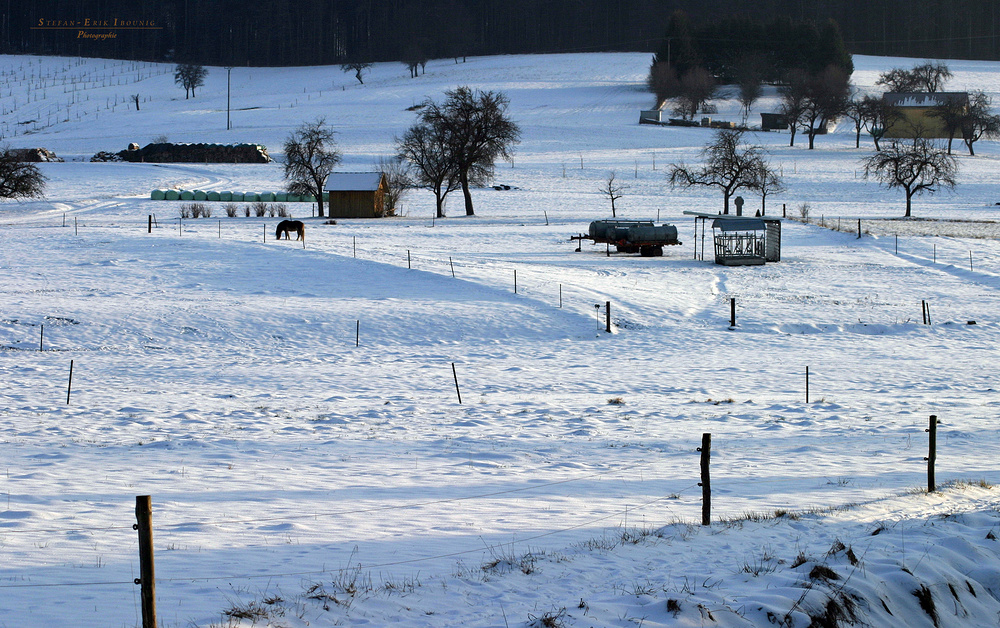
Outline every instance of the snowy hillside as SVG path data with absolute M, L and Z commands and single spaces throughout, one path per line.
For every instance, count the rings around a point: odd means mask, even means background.
M 784 222 L 781 263 L 730 269 L 694 259 L 693 225 L 683 210 L 719 211 L 722 196 L 708 189 L 671 190 L 665 179 L 670 162 L 697 163 L 710 130 L 638 125 L 649 54 L 596 54 L 475 58 L 432 62 L 416 80 L 399 64 L 377 65 L 362 85 L 336 67 L 232 69 L 232 130 L 226 131 L 226 70 L 214 67 L 195 99 L 185 100 L 167 65 L 54 58 L 0 57 L 4 140 L 16 147 L 46 147 L 67 161 L 40 166 L 49 180 L 46 199 L 0 204 L 0 463 L 0 626 L 140 626 L 135 495 L 152 495 L 159 621 L 161 626 L 832 626 L 837 619 L 877 626 L 994 626 L 1000 609 L 1000 437 L 997 433 L 1000 288 L 998 144 L 982 141 L 975 158 L 961 154 L 957 190 L 914 199 L 914 216 L 959 222 L 885 220 L 859 240 L 851 225 L 902 216 L 904 195 L 863 180 L 852 125 L 844 124 L 809 150 L 783 133 L 752 134 L 784 176 L 789 191 L 766 199 L 770 213 L 810 206 L 811 224 Z M 307 225 L 307 243 L 273 241 L 275 219 L 215 217 L 178 222 L 178 202 L 148 200 L 151 189 L 280 190 L 282 141 L 294 127 L 322 116 L 335 129 L 345 171 L 369 170 L 416 118 L 409 106 L 459 85 L 505 91 L 524 134 L 513 163 L 497 164 L 497 181 L 512 190 L 474 189 L 477 216 L 466 217 L 458 194 L 438 221 L 430 192 L 412 191 L 401 217 L 326 225 L 304 203 L 289 206 Z M 628 186 L 618 216 L 672 221 L 684 242 L 661 258 L 615 255 L 568 240 L 611 209 L 598 190 L 613 169 Z M 262 143 L 278 161 L 268 165 L 88 163 L 91 155 L 165 137 L 172 142 Z M 1000 64 L 954 60 L 949 89 L 981 89 L 1000 100 Z M 702 528 L 698 446 L 712 434 L 713 526 Z M 880 71 L 920 60 L 857 57 L 854 82 L 870 91 Z M 928 416 L 939 416 L 936 493 L 925 493 Z M 739 120 L 736 101 L 721 100 L 717 118 Z M 750 115 L 775 109 L 773 90 Z M 933 325 L 922 325 L 921 301 L 927 301 Z M 731 298 L 737 302 L 737 326 L 730 329 Z M 613 334 L 604 332 L 609 301 Z

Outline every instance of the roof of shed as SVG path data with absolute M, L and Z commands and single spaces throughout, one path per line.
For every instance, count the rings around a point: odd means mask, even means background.
M 381 172 L 363 172 L 361 173 L 332 173 L 328 176 L 324 186 L 324 191 L 344 192 L 351 191 L 375 191 L 379 187 L 382 176 Z
M 712 227 L 720 229 L 721 232 L 740 231 L 763 231 L 766 229 L 764 221 L 759 218 L 743 217 L 725 219 L 717 218 L 713 223 Z

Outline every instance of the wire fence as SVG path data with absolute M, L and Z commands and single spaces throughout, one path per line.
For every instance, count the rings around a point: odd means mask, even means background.
M 199 545 L 199 538 L 229 534 L 234 540 L 227 547 L 241 551 L 240 561 L 254 562 L 253 547 L 268 547 L 281 542 L 282 532 L 263 529 L 265 525 L 313 521 L 315 529 L 306 534 L 320 540 L 329 529 L 341 530 L 345 519 L 374 515 L 392 516 L 404 527 L 419 531 L 425 519 L 407 522 L 396 513 L 449 506 L 461 507 L 467 504 L 488 504 L 494 518 L 502 514 L 503 499 L 514 496 L 530 502 L 516 504 L 516 511 L 544 512 L 554 500 L 579 500 L 581 493 L 551 490 L 626 472 L 637 486 L 656 486 L 655 490 L 635 491 L 636 495 L 660 492 L 657 496 L 610 508 L 603 502 L 550 529 L 517 537 L 517 544 L 526 544 L 613 522 L 622 522 L 629 513 L 647 512 L 654 521 L 692 521 L 700 500 L 699 484 L 681 479 L 695 476 L 693 459 L 689 474 L 651 462 L 644 467 L 651 474 L 636 483 L 634 466 L 612 468 L 526 486 L 454 496 L 455 488 L 442 486 L 432 489 L 450 496 L 394 503 L 312 510 L 295 514 L 186 519 L 176 517 L 169 506 L 156 508 L 157 543 L 171 553 L 190 555 L 194 563 L 201 550 L 183 548 Z M 55 535 L 83 537 L 52 544 L 51 555 L 33 558 L 31 568 L 22 570 L 10 563 L 0 570 L 0 589 L 134 586 L 132 578 L 92 578 L 39 582 L 46 571 L 56 574 L 83 553 L 82 546 L 91 545 L 90 553 L 104 557 L 94 567 L 116 564 L 114 574 L 123 574 L 128 568 L 135 572 L 135 542 L 131 524 L 45 526 L 37 528 L 18 528 L 9 521 L 0 530 L 0 538 L 38 537 L 33 552 L 44 555 L 47 551 L 46 538 Z M 858 494 L 872 500 L 906 491 L 920 471 L 915 470 L 904 476 L 911 481 L 894 478 L 887 484 L 875 484 L 864 490 L 854 491 L 848 500 L 839 499 L 835 487 L 812 503 L 802 503 L 799 498 L 775 489 L 776 496 L 759 501 L 756 507 L 765 512 L 781 508 L 796 510 L 823 505 L 830 507 L 858 501 Z M 216 575 L 194 568 L 189 576 L 163 572 L 157 582 L 228 581 L 320 576 L 338 573 L 342 566 L 321 569 L 244 571 L 235 569 Z M 378 260 L 455 277 L 476 271 L 482 264 L 399 252 L 392 258 L 382 252 L 377 253 Z M 483 554 L 484 548 L 480 544 L 454 550 L 392 560 L 377 557 L 370 560 L 358 559 L 365 569 L 382 569 Z M 366 255 L 365 246 L 358 250 L 356 236 L 341 234 L 327 242 L 343 255 Z M 802 485 L 817 477 L 765 477 L 767 487 L 789 486 L 792 493 L 801 493 Z M 730 458 L 727 474 L 716 480 L 716 486 L 724 486 L 728 478 L 737 484 L 749 482 L 734 471 L 742 461 Z M 539 290 L 552 284 L 539 279 L 525 286 L 512 272 L 512 290 Z M 146 229 L 146 223 L 125 221 L 99 225 L 104 228 Z M 525 498 L 533 491 L 548 490 L 544 497 Z M 261 546 L 249 542 L 250 538 L 271 539 Z M 912 459 L 912 454 L 896 451 L 898 459 Z M 743 499 L 740 504 L 753 504 L 752 499 Z M 871 435 L 872 443 L 883 437 Z
M 296 514 L 279 514 L 248 517 L 177 518 L 176 500 L 154 506 L 156 538 L 161 552 L 190 557 L 183 562 L 196 565 L 204 544 L 239 551 L 238 562 L 255 563 L 254 546 L 263 551 L 281 545 L 284 532 L 278 525 L 309 521 L 312 529 L 295 533 L 322 545 L 332 530 L 348 538 L 355 536 L 343 525 L 374 515 L 393 521 L 415 539 L 432 532 L 427 517 L 406 521 L 404 512 L 418 510 L 433 511 L 436 518 L 476 512 L 472 506 L 480 503 L 494 520 L 533 520 L 539 515 L 558 503 L 571 501 L 576 508 L 582 499 L 591 504 L 589 511 L 575 513 L 568 522 L 565 511 L 540 531 L 508 529 L 490 537 L 512 535 L 519 546 L 605 524 L 611 528 L 626 529 L 628 518 L 641 518 L 647 526 L 658 527 L 666 523 L 695 523 L 702 496 L 701 482 L 692 481 L 697 474 L 697 461 L 692 448 L 688 473 L 652 460 L 642 465 L 619 466 L 525 486 L 435 498 L 327 509 L 298 505 Z M 38 582 L 46 572 L 60 573 L 84 552 L 102 556 L 96 567 L 116 564 L 115 574 L 130 566 L 134 570 L 136 542 L 132 524 L 113 524 L 0 528 L 0 536 L 9 551 L 15 547 L 26 548 L 29 539 L 34 539 L 32 565 L 23 569 L 10 562 L 0 571 L 0 588 L 39 588 L 132 585 L 132 580 L 112 578 Z M 851 489 L 848 501 L 837 495 L 846 484 L 827 480 L 819 495 L 815 490 L 819 477 L 766 477 L 754 479 L 733 473 L 747 461 L 717 448 L 713 453 L 724 456 L 724 472 L 713 480 L 713 486 L 728 495 L 754 485 L 772 495 L 725 496 L 715 499 L 723 518 L 756 513 L 766 517 L 785 510 L 790 512 L 829 508 L 896 495 L 912 489 L 912 482 L 922 472 L 922 462 L 911 462 L 911 472 L 901 475 L 911 483 L 878 484 L 865 489 Z M 230 581 L 330 574 L 339 572 L 343 567 L 294 570 L 235 571 L 214 575 L 195 568 L 187 576 L 162 571 L 156 582 Z M 414 564 L 484 553 L 481 542 L 468 547 L 389 560 L 356 556 L 352 557 L 367 570 Z M 603 498 L 590 497 L 589 486 L 576 491 L 556 490 L 609 477 L 627 476 L 632 497 L 611 494 Z M 438 486 L 435 492 L 455 493 L 454 487 Z M 273 540 L 258 545 L 247 541 L 257 537 Z M 914 457 L 901 447 L 897 454 L 906 460 Z M 219 537 L 230 537 L 237 542 L 219 543 Z M 885 439 L 873 434 L 868 439 L 874 443 Z M 37 557 L 47 551 L 54 553 L 47 559 Z M 481 520 L 468 522 L 472 528 L 482 524 Z M 740 503 L 739 507 L 726 506 L 726 501 Z M 83 517 L 83 512 L 68 516 Z

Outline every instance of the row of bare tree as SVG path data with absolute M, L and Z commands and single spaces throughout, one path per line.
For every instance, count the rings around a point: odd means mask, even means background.
M 495 160 L 511 160 L 514 146 L 520 141 L 520 128 L 507 115 L 509 100 L 503 92 L 481 91 L 462 86 L 445 92 L 445 99 L 440 103 L 428 98 L 417 106 L 418 120 L 401 138 L 397 138 L 398 156 L 380 160 L 379 167 L 386 176 L 389 188 L 386 199 L 386 214 L 393 215 L 405 190 L 415 187 L 430 190 L 436 195 L 436 217 L 443 217 L 446 196 L 461 187 L 467 215 L 474 215 L 471 187 L 485 184 L 492 178 Z M 321 117 L 314 122 L 304 124 L 289 135 L 284 144 L 286 189 L 293 194 L 311 194 L 317 198 L 319 215 L 324 216 L 323 190 L 326 179 L 342 158 L 334 143 L 333 132 Z

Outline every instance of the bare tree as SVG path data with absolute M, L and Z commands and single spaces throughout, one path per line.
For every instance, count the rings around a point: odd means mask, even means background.
M 856 134 L 856 148 L 860 148 L 860 140 L 861 134 L 865 127 L 865 119 L 863 105 L 863 100 L 851 99 L 845 108 L 844 115 L 849 118 L 854 122 Z
M 954 76 L 947 65 L 941 62 L 929 62 L 916 66 L 910 71 L 917 86 L 930 93 L 941 91 L 946 81 Z
M 886 102 L 885 99 L 876 96 L 866 95 L 858 104 L 858 110 L 863 119 L 863 123 L 873 140 L 876 151 L 881 150 L 879 143 L 884 136 L 888 128 L 904 117 L 899 108 Z
M 742 123 L 745 127 L 751 107 L 761 96 L 763 92 L 762 85 L 762 60 L 758 55 L 747 58 L 738 65 L 737 70 L 738 99 L 742 108 Z
M 35 164 L 21 161 L 22 157 L 18 152 L 5 146 L 0 152 L 0 199 L 23 199 L 43 196 L 45 184 L 47 179 Z
M 135 94 L 131 95 L 131 99 L 135 105 L 137 111 L 141 110 L 140 109 L 140 94 Z
M 964 142 L 969 150 L 970 156 L 975 156 L 973 144 L 981 138 L 987 138 L 994 139 L 1000 136 L 1000 116 L 991 114 L 992 104 L 990 97 L 981 91 L 977 91 L 970 94 L 968 110 L 962 124 L 962 129 Z
M 436 203 L 436 217 L 444 218 L 444 203 L 447 195 L 460 187 L 458 167 L 451 158 L 449 147 L 449 134 L 440 120 L 428 120 L 422 119 L 405 133 L 402 139 L 397 139 L 399 155 L 413 165 L 413 179 L 416 186 L 432 191 L 435 195 Z
M 794 70 L 789 73 L 788 82 L 778 90 L 781 96 L 780 111 L 787 121 L 790 131 L 790 146 L 794 146 L 794 141 L 797 129 L 803 117 L 808 97 L 808 87 L 809 77 L 804 71 Z
M 883 150 L 875 153 L 861 161 L 866 179 L 874 179 L 889 188 L 900 188 L 904 190 L 906 197 L 905 217 L 911 217 L 911 200 L 913 196 L 925 192 L 932 194 L 941 186 L 955 188 L 958 168 L 956 159 L 937 147 L 927 139 L 917 137 L 912 144 L 893 141 Z
M 398 155 L 389 158 L 379 157 L 376 166 L 377 170 L 385 176 L 387 184 L 387 189 L 385 193 L 383 213 L 384 216 L 394 216 L 399 213 L 400 205 L 407 192 L 414 186 L 409 167 L 409 163 Z
M 674 99 L 674 112 L 687 120 L 693 119 L 698 112 L 706 107 L 714 97 L 716 89 L 715 80 L 709 72 L 701 67 L 693 67 L 681 77 L 677 95 Z
M 928 62 L 918 65 L 909 70 L 899 68 L 895 68 L 881 74 L 875 84 L 885 86 L 889 92 L 903 93 L 910 92 L 935 92 L 940 91 L 947 80 L 953 76 L 947 65 L 940 62 Z
M 665 62 L 655 62 L 651 64 L 650 71 L 647 81 L 648 89 L 655 95 L 657 108 L 663 107 L 666 101 L 677 97 L 680 93 L 680 82 L 677 76 L 676 70 L 669 64 Z
M 902 93 L 918 91 L 919 85 L 916 76 L 909 70 L 898 68 L 894 68 L 881 74 L 874 84 L 885 86 L 888 92 Z
M 628 187 L 616 178 L 616 171 L 611 171 L 606 181 L 604 181 L 598 192 L 609 198 L 611 203 L 612 213 L 612 217 L 616 217 L 616 201 L 621 198 Z
M 672 186 L 692 187 L 696 185 L 718 187 L 724 194 L 724 213 L 729 214 L 729 199 L 739 188 L 757 189 L 763 160 L 763 148 L 758 145 L 746 145 L 742 143 L 743 131 L 724 129 L 717 132 L 715 139 L 702 150 L 705 163 L 699 170 L 681 164 L 672 164 L 670 168 L 669 181 Z
M 758 191 L 761 195 L 761 204 L 760 215 L 766 215 L 766 200 L 767 196 L 773 193 L 778 193 L 786 191 L 787 189 L 780 175 L 779 171 L 775 170 L 771 164 L 762 158 L 761 158 L 757 164 L 754 174 L 754 181 L 753 185 L 749 187 Z
M 293 194 L 310 194 L 316 196 L 318 208 L 318 216 L 324 216 L 324 184 L 335 166 L 341 162 L 341 154 L 335 147 L 333 130 L 326 126 L 325 118 L 319 117 L 314 122 L 302 124 L 286 138 L 284 145 L 285 158 L 284 175 L 287 181 L 286 190 Z
M 809 140 L 809 150 L 814 149 L 815 136 L 826 131 L 828 123 L 844 113 L 847 107 L 850 90 L 849 80 L 847 74 L 837 66 L 830 65 L 821 73 L 810 78 L 806 84 L 806 97 L 804 101 L 801 119 Z
M 357 80 L 363 85 L 363 74 L 368 71 L 373 65 L 372 63 L 360 62 L 349 62 L 341 65 L 341 70 L 345 72 L 354 72 Z
M 441 106 L 429 100 L 420 114 L 425 121 L 442 125 L 448 140 L 448 153 L 458 171 L 467 215 L 474 215 L 470 185 L 474 183 L 482 184 L 491 177 L 494 163 L 498 159 L 510 160 L 512 156 L 513 146 L 520 142 L 520 128 L 507 115 L 509 100 L 505 94 L 498 92 L 473 90 L 464 86 L 445 92 L 446 98 Z
M 952 155 L 952 146 L 954 137 L 961 132 L 969 110 L 969 102 L 964 98 L 942 98 L 937 105 L 927 114 L 940 120 L 943 129 L 948 136 L 947 153 Z
M 419 45 L 412 43 L 404 50 L 402 61 L 409 71 L 411 79 L 418 77 L 418 69 L 422 63 L 426 63 L 426 56 Z
M 178 64 L 175 68 L 175 75 L 174 73 L 175 84 L 181 85 L 185 90 L 186 98 L 195 97 L 195 89 L 203 85 L 208 72 L 203 66 L 195 64 L 188 64 Z

